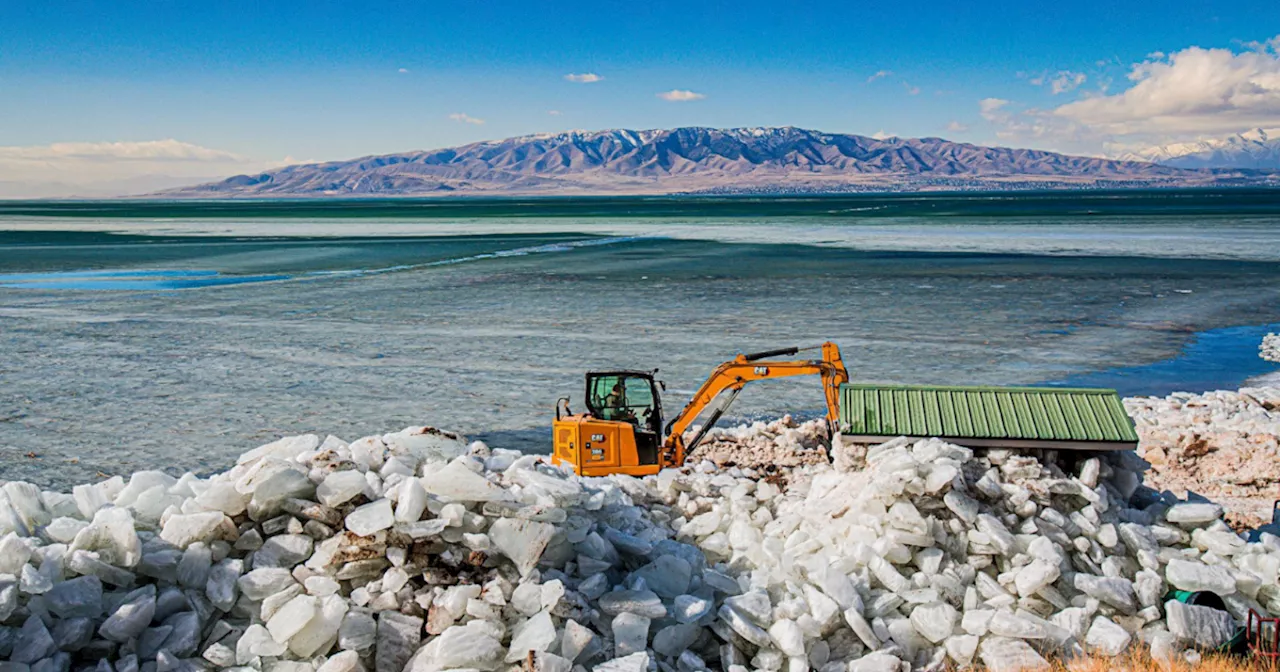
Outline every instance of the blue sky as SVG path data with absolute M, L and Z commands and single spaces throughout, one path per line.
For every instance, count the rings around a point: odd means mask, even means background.
M 197 2 L 0 2 L 0 181 L 17 179 L 2 163 L 23 147 L 28 161 L 44 147 L 80 147 L 49 155 L 156 153 L 171 161 L 156 169 L 243 173 L 221 163 L 270 164 L 287 160 L 323 160 L 445 146 L 514 135 L 577 128 L 794 125 L 836 132 L 944 137 L 974 142 L 1106 154 L 1127 146 L 1235 132 L 1280 121 L 1280 104 L 1245 102 L 1225 115 L 1194 101 L 1171 104 L 1216 118 L 1140 128 L 1141 118 L 1170 112 L 1119 97 L 1142 82 L 1129 77 L 1144 63 L 1178 65 L 1173 56 L 1195 47 L 1217 51 L 1216 67 L 1238 71 L 1236 59 L 1261 53 L 1263 62 L 1245 64 L 1243 84 L 1280 74 L 1274 48 L 1256 45 L 1280 36 L 1280 11 L 1275 2 L 1206 3 L 1016 2 L 779 3 L 619 2 L 285 2 L 261 3 Z M 1169 87 L 1194 88 L 1175 67 L 1147 101 L 1166 101 Z M 694 92 L 693 100 L 668 101 L 657 94 L 674 90 Z M 596 82 L 568 82 L 566 74 L 597 74 Z

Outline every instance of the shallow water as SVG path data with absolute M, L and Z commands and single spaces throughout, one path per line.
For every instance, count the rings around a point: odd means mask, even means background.
M 1280 320 L 1280 219 L 1250 195 L 1244 207 L 1222 196 L 1199 196 L 1184 210 L 1144 197 L 1145 207 L 1112 197 L 1110 214 L 1096 214 L 1098 201 L 1057 200 L 1048 215 L 1004 202 L 987 214 L 943 198 L 914 208 L 931 212 L 868 217 L 826 211 L 868 206 L 860 199 L 824 200 L 822 215 L 781 211 L 775 218 L 654 212 L 624 200 L 620 213 L 591 200 L 596 216 L 515 207 L 480 218 L 485 202 L 443 215 L 387 214 L 381 203 L 318 216 L 313 203 L 264 215 L 259 204 L 217 204 L 215 218 L 197 204 L 149 218 L 94 204 L 37 216 L 0 203 L 0 477 L 66 484 L 145 467 L 223 469 L 235 454 L 280 435 L 314 431 L 351 438 L 413 424 L 434 424 L 481 436 L 496 444 L 544 451 L 555 398 L 581 396 L 582 372 L 593 367 L 659 368 L 668 386 L 666 408 L 677 409 L 714 365 L 737 352 L 837 340 L 856 380 L 952 384 L 1025 384 L 1049 381 L 1117 387 L 1127 394 L 1231 387 L 1276 367 L 1256 358 L 1256 337 Z M 815 380 L 763 382 L 743 394 L 734 410 L 740 418 L 815 411 L 823 403 Z

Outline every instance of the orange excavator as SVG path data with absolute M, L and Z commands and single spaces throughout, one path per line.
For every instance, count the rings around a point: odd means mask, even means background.
M 652 475 L 665 468 L 682 466 L 687 455 L 700 443 L 746 385 L 754 381 L 805 375 L 820 375 L 827 405 L 827 418 L 834 431 L 838 416 L 840 386 L 850 380 L 836 343 L 829 342 L 807 348 L 793 347 L 740 355 L 718 366 L 677 416 L 663 428 L 660 388 L 664 387 L 652 371 L 617 370 L 586 373 L 585 413 L 571 413 L 567 396 L 557 401 L 553 426 L 554 450 L 553 463 L 570 466 L 581 476 L 603 476 L 611 474 Z M 685 434 L 700 415 L 714 403 L 720 399 L 696 435 L 686 443 Z M 774 358 L 821 350 L 821 358 L 805 360 L 778 360 Z

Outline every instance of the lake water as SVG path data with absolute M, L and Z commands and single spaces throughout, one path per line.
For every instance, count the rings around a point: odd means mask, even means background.
M 679 408 L 714 365 L 739 352 L 836 340 L 855 380 L 942 384 L 1089 384 L 1138 395 L 1232 387 L 1277 368 L 1256 357 L 1257 340 L 1280 325 L 1280 192 L 1253 190 L 1108 193 L 760 198 L 679 198 L 187 203 L 0 203 L 0 476 L 64 485 L 145 467 L 207 470 L 224 468 L 237 453 L 279 436 L 312 431 L 350 438 L 427 423 L 482 437 L 495 445 L 546 451 L 555 398 L 581 399 L 582 374 L 593 367 L 660 368 L 669 408 Z M 822 398 L 816 380 L 762 382 L 739 397 L 738 418 L 821 411 Z

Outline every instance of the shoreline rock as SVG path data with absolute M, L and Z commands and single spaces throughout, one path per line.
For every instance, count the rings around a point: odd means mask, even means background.
M 1152 465 L 1144 480 L 1151 487 L 1184 496 L 1193 493 L 1221 504 L 1241 526 L 1252 527 L 1271 521 L 1271 504 L 1280 492 L 1280 387 L 1246 387 L 1236 391 L 1215 391 L 1202 394 L 1176 393 L 1162 398 L 1150 397 L 1127 398 L 1123 401 L 1140 437 L 1137 454 Z

